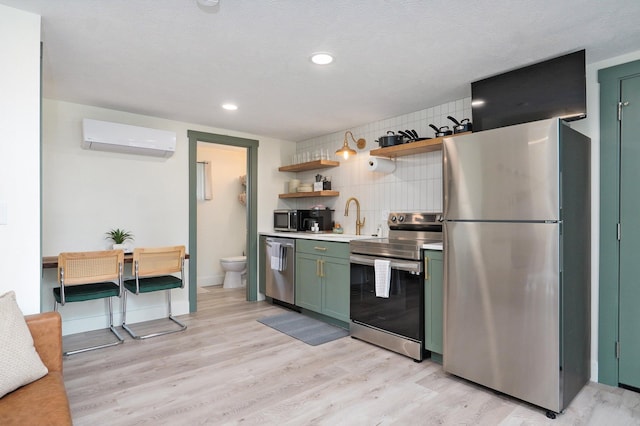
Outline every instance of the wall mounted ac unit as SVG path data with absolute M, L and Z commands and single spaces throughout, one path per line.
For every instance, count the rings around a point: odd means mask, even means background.
M 90 119 L 83 119 L 83 138 L 82 147 L 86 149 L 147 155 L 159 157 L 168 157 L 174 154 L 176 146 L 176 133 L 167 131 Z

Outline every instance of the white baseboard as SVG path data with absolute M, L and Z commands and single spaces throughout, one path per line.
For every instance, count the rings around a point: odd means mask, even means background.
M 597 360 L 591 360 L 591 369 L 590 371 L 591 375 L 590 380 L 594 382 L 598 382 L 598 377 L 599 373 L 598 368 L 598 364 Z
M 197 282 L 199 287 L 219 285 L 222 285 L 224 281 L 224 274 L 218 274 L 214 275 L 197 277 Z

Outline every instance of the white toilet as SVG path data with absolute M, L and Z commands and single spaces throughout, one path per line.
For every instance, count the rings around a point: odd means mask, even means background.
M 246 272 L 246 256 L 236 256 L 234 257 L 221 258 L 220 263 L 222 268 L 225 272 L 225 276 L 223 284 L 223 288 L 236 288 L 245 286 L 244 280 L 244 276 Z

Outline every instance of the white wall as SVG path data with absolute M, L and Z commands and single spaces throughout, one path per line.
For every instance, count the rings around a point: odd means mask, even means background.
M 465 98 L 400 116 L 374 122 L 298 143 L 297 151 L 314 153 L 318 150 L 328 150 L 331 158 L 340 161 L 340 167 L 300 173 L 296 177 L 303 182 L 313 182 L 316 174 L 331 176 L 332 189 L 340 192 L 340 196 L 335 198 L 318 198 L 281 200 L 281 207 L 308 208 L 316 204 L 321 204 L 335 209 L 334 220 L 341 223 L 347 234 L 355 234 L 355 207 L 352 202 L 348 218 L 343 215 L 347 198 L 354 196 L 361 202 L 361 216 L 367 218 L 361 234 L 373 234 L 380 225 L 384 232 L 389 232 L 386 223 L 389 210 L 442 212 L 442 152 L 438 151 L 397 158 L 395 171 L 389 174 L 367 171 L 370 150 L 380 148 L 376 140 L 388 131 L 415 130 L 421 137 L 434 137 L 434 132 L 428 124 L 452 127 L 453 123 L 446 118 L 449 114 L 458 120 L 471 117 L 471 98 Z M 346 130 L 351 130 L 355 138 L 366 138 L 367 144 L 363 151 L 357 150 L 353 141 L 349 139 L 349 145 L 358 151 L 357 155 L 346 160 L 336 156 L 335 151 L 342 146 Z M 290 179 L 296 174 L 290 173 Z M 289 164 L 292 158 L 287 158 Z
M 40 312 L 40 96 L 40 16 L 0 5 L 0 133 L 3 137 L 0 141 L 0 268 L 2 275 L 0 282 L 0 294 L 11 290 L 15 291 L 20 309 L 26 314 Z
M 104 233 L 114 227 L 126 228 L 135 234 L 134 246 L 188 245 L 188 147 L 187 130 L 194 130 L 260 140 L 258 181 L 266 181 L 261 174 L 268 174 L 279 165 L 281 151 L 292 151 L 294 143 L 235 132 L 90 106 L 46 99 L 43 103 L 43 168 L 42 213 L 43 218 L 42 245 L 44 255 L 56 255 L 62 251 L 106 249 L 110 243 L 104 239 Z M 81 148 L 83 117 L 172 131 L 177 133 L 177 152 L 170 158 L 164 159 L 138 155 L 85 150 Z M 106 327 L 105 301 L 96 301 L 79 304 L 68 304 L 61 309 L 63 317 L 63 333 L 67 334 Z M 165 299 L 163 294 L 147 294 L 142 296 L 129 297 L 128 322 L 132 323 L 165 316 Z M 53 304 L 51 289 L 56 282 L 55 270 L 45 270 L 42 289 L 43 309 L 50 310 Z M 259 186 L 258 211 L 271 211 L 277 199 L 277 191 Z M 188 290 L 173 290 L 174 315 L 188 313 Z M 120 322 L 120 315 L 116 314 L 116 323 Z M 286 177 L 281 176 L 280 186 Z
M 223 284 L 224 274 L 219 261 L 222 257 L 242 256 L 246 250 L 246 225 L 247 211 L 246 206 L 241 204 L 238 199 L 239 194 L 246 189 L 240 182 L 239 177 L 246 174 L 246 148 L 228 147 L 223 145 L 199 142 L 197 152 L 198 161 L 209 161 L 211 165 L 212 185 L 212 199 L 198 201 L 198 267 L 197 274 L 199 286 L 218 285 Z
M 292 174 L 277 171 L 280 166 L 288 164 L 291 157 L 295 152 L 298 144 L 292 143 L 280 144 L 278 148 L 275 144 L 261 142 L 259 148 L 258 177 L 257 188 L 258 208 L 257 227 L 259 232 L 273 232 L 273 210 L 286 207 L 282 200 L 278 198 L 278 194 L 282 193 L 286 185 Z

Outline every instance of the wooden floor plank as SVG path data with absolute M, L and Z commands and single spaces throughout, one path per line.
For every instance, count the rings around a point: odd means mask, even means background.
M 597 424 L 640 425 L 640 394 L 595 383 L 588 384 L 563 414 L 553 421 L 546 418 L 543 410 L 444 373 L 440 365 L 429 360 L 417 363 L 406 357 L 348 337 L 317 346 L 311 346 L 278 332 L 255 320 L 284 312 L 284 308 L 264 302 L 245 302 L 245 290 L 210 287 L 199 293 L 199 312 L 179 317 L 189 326 L 187 331 L 136 342 L 126 335 L 124 345 L 71 356 L 64 360 L 64 375 L 75 425 L 184 425 L 207 424 L 291 425 L 464 424 L 509 425 L 532 424 L 566 425 Z M 91 332 L 65 337 L 65 347 L 81 344 L 88 339 L 105 338 L 104 332 Z

